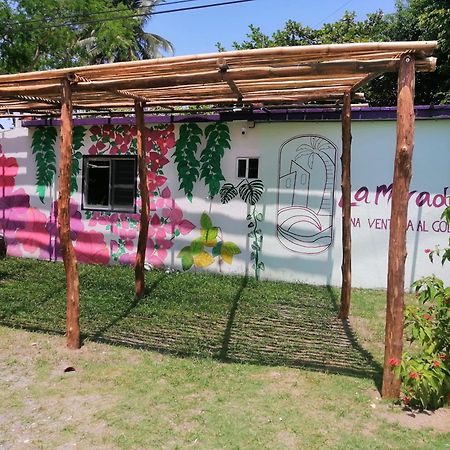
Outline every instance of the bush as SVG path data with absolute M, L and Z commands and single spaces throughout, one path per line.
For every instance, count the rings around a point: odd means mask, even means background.
M 450 396 L 450 287 L 446 287 L 443 281 L 433 276 L 421 278 L 412 285 L 416 293 L 417 305 L 407 307 L 405 313 L 405 334 L 407 339 L 411 344 L 408 350 L 404 352 L 402 362 L 393 358 L 390 363 L 394 371 L 402 380 L 403 404 L 424 409 L 435 409 L 443 406 Z M 441 257 L 442 264 L 450 260 L 450 238 L 449 247 L 444 249 L 426 250 L 432 262 L 435 255 Z M 450 207 L 447 207 L 442 216 L 450 224 Z

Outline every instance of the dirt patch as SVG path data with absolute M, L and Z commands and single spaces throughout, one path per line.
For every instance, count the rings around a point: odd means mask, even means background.
M 416 430 L 425 429 L 431 429 L 440 433 L 450 433 L 450 408 L 448 407 L 433 411 L 414 411 L 390 404 L 381 401 L 381 397 L 378 391 L 374 390 L 370 390 L 368 394 L 372 400 L 371 407 L 375 410 L 375 414 L 380 418 L 394 424 L 397 424 L 403 427 Z
M 402 410 L 395 412 L 380 412 L 379 415 L 383 418 L 392 423 L 398 423 L 400 426 L 412 429 L 432 429 L 441 433 L 450 433 L 450 408 L 442 408 L 435 411 L 428 411 L 418 412 Z

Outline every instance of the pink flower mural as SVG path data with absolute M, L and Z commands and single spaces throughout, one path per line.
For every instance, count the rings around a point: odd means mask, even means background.
M 108 264 L 110 259 L 109 250 L 105 242 L 104 235 L 94 230 L 86 230 L 84 224 L 81 213 L 79 210 L 79 206 L 76 202 L 71 201 L 69 211 L 70 215 L 71 233 L 71 237 L 78 261 L 83 263 Z M 46 223 L 46 229 L 53 238 L 55 243 L 55 259 L 61 259 L 62 255 L 60 250 L 58 229 L 57 228 L 57 201 L 52 204 L 52 212 L 50 220 Z
M 0 145 L 0 225 L 8 246 L 8 254 L 16 256 L 33 256 L 42 259 L 61 259 L 57 221 L 57 202 L 52 203 L 50 213 L 46 213 L 30 205 L 30 196 L 23 188 L 15 189 L 18 171 L 17 160 L 13 157 L 6 157 Z M 163 169 L 169 162 L 168 153 L 175 145 L 174 124 L 170 125 L 158 125 L 148 128 L 144 136 L 150 198 L 151 218 L 147 246 L 147 262 L 154 266 L 164 266 L 176 237 L 188 235 L 196 226 L 183 217 L 183 212 L 174 200 Z M 77 257 L 80 262 L 107 264 L 112 260 L 121 264 L 134 264 L 139 224 L 139 213 L 134 214 L 98 211 L 88 211 L 82 212 L 78 203 L 72 200 L 70 205 L 71 237 Z M 91 155 L 117 155 L 136 154 L 136 127 L 128 125 L 91 126 L 89 133 L 91 143 L 86 152 Z M 140 208 L 140 198 L 136 202 Z
M 49 258 L 50 252 L 50 243 L 49 236 L 45 228 L 47 217 L 45 214 L 35 208 L 30 208 L 30 197 L 23 188 L 15 189 L 15 180 L 18 173 L 18 166 L 16 158 L 12 157 L 6 157 L 0 144 L 0 209 L 1 213 L 0 220 L 1 231 L 5 238 L 9 255 L 14 256 L 36 256 L 43 259 Z
M 164 166 L 170 162 L 166 155 L 175 145 L 174 124 L 166 126 L 156 126 L 148 129 L 144 136 L 148 175 L 147 180 L 149 188 L 151 217 L 148 236 L 146 255 L 146 261 L 153 266 L 161 267 L 165 265 L 169 252 L 178 236 L 190 233 L 195 227 L 191 222 L 183 218 L 183 213 L 172 197 L 171 191 L 167 185 L 167 178 L 164 174 Z M 139 214 L 130 214 L 99 212 L 89 212 L 85 215 L 89 219 L 88 226 L 92 227 L 101 226 L 114 235 L 110 243 L 111 255 L 112 260 L 121 264 L 134 264 L 137 238 L 139 230 Z M 90 128 L 92 145 L 87 152 L 92 155 L 136 154 L 136 130 L 134 126 L 119 126 L 107 125 L 102 127 L 96 126 Z M 140 199 L 136 203 L 140 208 Z

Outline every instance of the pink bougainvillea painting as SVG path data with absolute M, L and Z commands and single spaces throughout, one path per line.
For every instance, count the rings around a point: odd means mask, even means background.
M 57 202 L 53 201 L 46 211 L 42 206 L 43 196 L 40 188 L 39 204 L 33 191 L 16 187 L 16 178 L 19 168 L 16 158 L 6 156 L 0 145 L 0 174 L 1 178 L 0 209 L 0 226 L 8 247 L 8 254 L 16 256 L 28 256 L 43 259 L 56 260 L 61 258 L 57 225 Z M 177 238 L 189 234 L 195 227 L 192 223 L 183 217 L 183 212 L 176 202 L 168 185 L 164 167 L 169 163 L 168 152 L 175 147 L 174 125 L 157 125 L 147 129 L 145 136 L 145 148 L 148 171 L 148 183 L 150 195 L 151 218 L 148 237 L 146 261 L 152 266 L 162 267 L 167 263 L 169 252 Z M 129 213 L 87 210 L 81 210 L 81 186 L 71 200 L 70 210 L 72 238 L 77 258 L 79 262 L 133 264 L 135 259 L 139 222 L 140 197 L 135 198 L 138 213 Z M 106 125 L 104 126 L 93 126 L 80 135 L 80 141 L 85 138 L 84 147 L 86 155 L 136 155 L 136 127 L 127 125 Z M 76 150 L 81 151 L 81 141 Z

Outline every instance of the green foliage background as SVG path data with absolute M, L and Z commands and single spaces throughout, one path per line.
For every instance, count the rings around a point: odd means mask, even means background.
M 340 20 L 332 23 L 326 23 L 320 28 L 315 29 L 292 20 L 287 21 L 283 29 L 277 30 L 271 35 L 264 34 L 258 26 L 252 25 L 246 39 L 242 42 L 234 42 L 233 46 L 236 50 L 283 46 L 308 45 L 354 42 L 389 41 L 438 40 L 439 48 L 436 54 L 438 61 L 438 67 L 435 73 L 418 73 L 416 83 L 416 104 L 427 104 L 450 103 L 450 2 L 446 0 L 398 0 L 396 4 L 396 11 L 392 14 L 385 14 L 380 10 L 370 14 L 363 20 L 357 21 L 355 12 L 346 11 Z M 396 105 L 396 74 L 387 74 L 374 80 L 365 89 L 366 98 L 372 106 Z M 217 46 L 219 50 L 225 50 L 219 42 Z
M 145 32 L 143 27 L 150 17 L 153 9 L 161 0 L 3 0 L 0 4 L 0 73 L 12 73 L 108 62 L 150 58 L 161 55 L 158 50 L 173 51 L 172 44 L 160 36 Z M 131 17 L 137 13 L 142 15 L 138 17 Z M 101 21 L 106 18 L 115 20 Z

